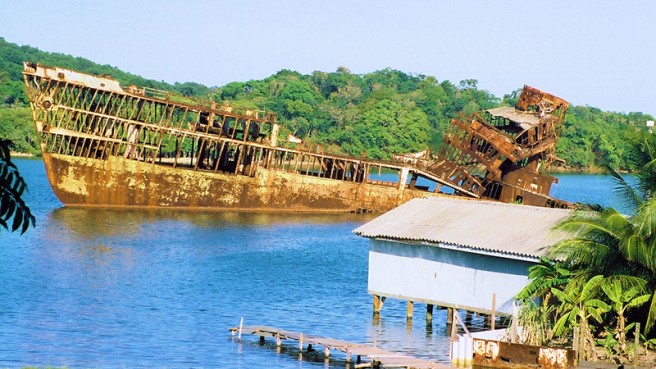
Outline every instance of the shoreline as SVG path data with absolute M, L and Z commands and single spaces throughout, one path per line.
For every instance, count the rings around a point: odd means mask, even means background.
M 10 151 L 10 156 L 13 157 L 32 158 L 36 158 L 37 156 L 33 154 L 29 153 L 18 152 Z
M 543 173 L 552 175 L 563 174 L 606 174 L 604 169 L 600 168 L 591 168 L 586 170 L 573 168 L 561 167 L 551 168 Z M 10 154 L 11 157 L 29 158 L 33 158 L 37 159 L 42 157 L 31 153 L 17 152 L 11 151 Z M 626 170 L 622 170 L 617 173 L 624 174 L 632 174 Z M 172 158 L 168 158 L 164 160 L 172 161 Z M 181 159 L 186 159 L 184 158 L 178 158 Z M 188 160 L 190 158 L 185 158 Z

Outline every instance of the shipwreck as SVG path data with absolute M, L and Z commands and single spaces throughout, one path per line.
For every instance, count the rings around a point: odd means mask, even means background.
M 562 99 L 528 86 L 524 87 L 515 107 L 500 107 L 452 121 L 440 151 L 397 156 L 388 161 L 329 154 L 317 149 L 305 149 L 291 144 L 292 138 L 282 139 L 275 114 L 261 111 L 239 110 L 154 89 L 122 86 L 109 76 L 95 76 L 62 68 L 45 66 L 25 62 L 23 75 L 49 181 L 56 195 L 65 206 L 140 207 L 356 212 L 387 211 L 413 198 L 435 196 L 460 196 L 549 207 L 569 207 L 568 203 L 548 196 L 555 178 L 540 171 L 554 158 L 553 153 L 569 104 Z

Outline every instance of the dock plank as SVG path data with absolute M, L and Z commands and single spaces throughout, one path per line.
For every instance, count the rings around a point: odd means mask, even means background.
M 384 367 L 396 367 L 422 369 L 442 369 L 451 368 L 450 366 L 436 362 L 414 357 L 404 354 L 391 352 L 368 344 L 358 343 L 296 332 L 286 330 L 267 326 L 243 326 L 241 329 L 241 334 L 257 335 L 261 337 L 271 337 L 281 341 L 288 340 L 300 342 L 304 345 L 312 344 L 333 350 L 341 351 L 347 355 L 347 360 L 350 360 L 352 356 L 369 359 L 370 364 L 379 363 Z M 240 331 L 240 327 L 233 327 L 228 330 L 234 335 Z M 366 367 L 366 364 L 360 364 L 356 367 Z

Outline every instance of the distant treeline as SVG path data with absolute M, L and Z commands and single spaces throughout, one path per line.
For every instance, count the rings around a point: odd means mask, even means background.
M 322 145 L 326 152 L 349 154 L 385 159 L 396 153 L 406 153 L 438 148 L 450 120 L 460 114 L 467 114 L 501 105 L 513 105 L 521 87 L 501 98 L 477 87 L 477 81 L 473 79 L 460 81 L 457 85 L 445 80 L 440 82 L 433 76 L 408 74 L 397 70 L 386 69 L 362 75 L 353 74 L 344 66 L 331 73 L 317 71 L 309 75 L 283 70 L 265 79 L 230 83 L 221 87 L 209 87 L 191 82 L 171 84 L 145 79 L 108 65 L 100 65 L 86 59 L 58 53 L 47 53 L 32 47 L 15 45 L 0 38 L 0 136 L 14 141 L 17 151 L 39 154 L 21 75 L 23 60 L 71 69 L 98 75 L 110 75 L 126 87 L 131 84 L 176 92 L 186 96 L 208 99 L 238 107 L 276 112 L 285 132 L 303 139 L 307 145 Z M 614 113 L 587 106 L 575 106 L 570 108 L 557 149 L 557 154 L 569 168 L 584 170 L 592 170 L 606 163 L 619 170 L 631 170 L 631 159 L 625 155 L 627 142 L 640 131 L 644 131 L 646 121 L 654 118 L 641 113 Z

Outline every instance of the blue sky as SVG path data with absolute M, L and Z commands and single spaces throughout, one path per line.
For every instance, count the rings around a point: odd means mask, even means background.
M 479 87 L 500 96 L 528 84 L 564 98 L 576 105 L 588 105 L 611 111 L 639 111 L 656 116 L 656 1 L 433 1 L 262 0 L 222 1 L 171 0 L 37 1 L 0 0 L 0 36 L 9 42 L 37 47 L 42 50 L 79 56 L 149 78 L 171 82 L 194 81 L 210 86 L 220 86 L 229 82 L 264 78 L 282 69 L 291 69 L 306 74 L 316 70 L 332 72 L 342 65 L 359 75 L 388 67 L 410 73 L 429 75 L 458 84 L 461 79 L 478 79 Z

